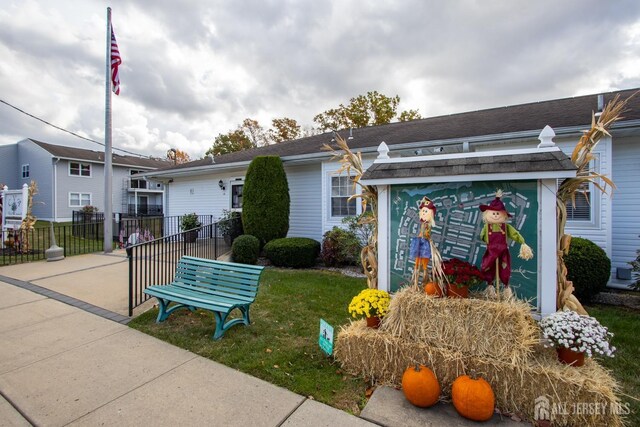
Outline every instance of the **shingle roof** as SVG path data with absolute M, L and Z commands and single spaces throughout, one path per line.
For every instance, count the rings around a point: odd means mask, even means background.
M 486 135 L 494 135 L 518 132 L 538 132 L 549 124 L 553 129 L 590 126 L 591 114 L 598 109 L 598 94 L 523 104 L 428 118 L 419 120 L 353 129 L 353 139 L 348 141 L 350 148 L 358 150 L 367 147 L 377 147 L 383 140 L 390 147 L 397 144 L 470 138 Z M 277 155 L 281 157 L 321 153 L 323 144 L 331 142 L 332 132 L 289 141 L 277 144 L 215 157 L 215 164 L 224 164 L 248 161 L 259 155 Z M 640 120 L 640 95 L 633 98 L 628 105 L 628 110 L 624 115 L 623 121 Z M 213 164 L 206 158 L 168 168 L 167 170 L 182 169 Z M 631 89 L 603 94 L 605 103 L 610 102 L 617 93 L 624 99 L 635 93 L 638 89 Z M 349 130 L 339 132 L 344 137 L 348 136 Z
M 69 159 L 82 160 L 93 162 L 104 163 L 104 152 L 95 151 L 46 143 L 32 139 L 29 140 L 49 152 L 52 156 Z M 139 167 L 143 168 L 158 169 L 172 164 L 168 161 L 155 159 L 143 158 L 132 156 L 125 156 L 113 154 L 112 162 L 114 165 Z
M 395 178 L 417 178 L 484 174 L 491 175 L 507 173 L 544 172 L 570 171 L 577 169 L 565 153 L 559 150 L 555 151 L 530 152 L 518 154 L 493 155 L 470 157 L 457 156 L 453 158 L 435 156 L 417 161 L 380 163 L 375 163 L 362 175 L 362 181 L 373 180 L 383 180 Z

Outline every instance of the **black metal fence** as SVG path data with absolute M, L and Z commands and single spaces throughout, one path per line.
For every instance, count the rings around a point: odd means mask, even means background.
M 45 258 L 45 251 L 52 246 L 51 233 L 51 227 L 43 227 L 41 228 L 34 228 L 26 232 L 22 232 L 18 230 L 5 230 L 0 233 L 1 238 L 0 253 L 0 265 L 8 265 L 41 260 Z M 54 225 L 53 230 L 57 245 L 63 248 L 64 256 L 69 256 L 90 253 L 103 250 L 103 239 L 77 237 L 73 225 Z M 103 222 L 88 223 L 84 225 L 91 230 L 103 228 Z M 100 237 L 104 233 L 100 232 Z
M 150 216 L 163 216 L 163 206 L 160 204 L 137 204 L 139 205 L 132 204 L 128 204 L 127 209 L 129 215 Z
M 193 234 L 197 233 L 197 238 L 192 242 L 189 236 L 190 231 L 181 232 L 127 247 L 127 252 L 129 264 L 129 316 L 133 315 L 134 309 L 150 298 L 143 292 L 148 286 L 169 283 L 174 279 L 177 263 L 181 256 L 186 255 L 210 259 L 216 259 L 221 255 L 229 251 L 230 247 L 221 234 L 220 223 L 209 223 L 193 230 Z
M 72 224 L 54 224 L 54 233 L 57 245 L 63 248 L 65 256 L 69 256 L 104 251 L 104 213 L 85 214 L 81 212 L 74 212 Z M 6 230 L 0 231 L 0 266 L 4 265 L 17 264 L 45 259 L 45 252 L 52 244 L 50 227 L 37 227 L 23 234 L 18 230 Z M 179 234 L 181 230 L 180 224 L 183 216 L 173 216 L 169 217 L 122 217 L 118 222 L 114 221 L 113 234 L 114 248 L 123 248 L 130 245 L 157 239 L 166 236 Z M 213 215 L 201 215 L 197 218 L 204 227 L 212 225 L 214 220 Z

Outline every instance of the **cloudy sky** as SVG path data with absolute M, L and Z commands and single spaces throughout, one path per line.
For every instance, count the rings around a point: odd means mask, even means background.
M 251 117 L 268 127 L 272 118 L 292 117 L 305 126 L 313 126 L 313 116 L 370 90 L 401 97 L 400 110 L 417 109 L 425 117 L 621 89 L 640 87 L 640 2 L 636 0 L 607 1 L 455 0 L 448 1 L 256 0 L 139 0 L 106 2 L 98 0 L 0 0 L 0 99 L 56 125 L 98 141 L 104 141 L 106 7 L 111 5 L 113 24 L 122 57 L 120 96 L 113 96 L 113 146 L 146 154 L 163 155 L 169 147 L 178 147 L 197 159 L 210 147 L 215 136 L 235 128 L 244 118 Z M 0 145 L 27 138 L 94 149 L 102 148 L 52 128 L 0 103 Z

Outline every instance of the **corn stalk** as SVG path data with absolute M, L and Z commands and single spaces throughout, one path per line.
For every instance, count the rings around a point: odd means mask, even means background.
M 570 201 L 575 205 L 576 196 L 586 197 L 583 189 L 585 184 L 592 184 L 603 193 L 607 193 L 608 187 L 612 191 L 615 187 L 614 183 L 608 177 L 598 173 L 590 168 L 590 162 L 594 159 L 593 150 L 601 139 L 606 136 L 610 136 L 609 129 L 615 122 L 620 120 L 628 102 L 637 92 L 625 100 L 620 100 L 618 95 L 606 105 L 598 119 L 592 112 L 592 121 L 590 129 L 584 132 L 572 153 L 571 160 L 577 168 L 576 177 L 564 180 L 558 189 L 556 202 L 557 220 L 557 310 L 570 309 L 581 314 L 588 314 L 573 293 L 574 289 L 572 282 L 567 280 L 567 269 L 564 262 L 564 257 L 570 250 L 571 236 L 564 233 L 567 220 L 566 204 Z
M 34 195 L 38 194 L 38 190 L 36 182 L 32 180 L 28 188 L 27 207 L 27 212 L 25 217 L 22 221 L 19 229 L 20 241 L 20 249 L 22 253 L 28 253 L 30 249 L 29 236 L 29 232 L 33 229 L 36 222 L 36 218 L 32 215 L 33 197 Z
M 351 179 L 355 194 L 348 199 L 361 198 L 362 210 L 364 213 L 369 205 L 371 208 L 371 215 L 362 215 L 358 224 L 371 225 L 373 229 L 367 243 L 363 248 L 361 252 L 361 261 L 367 280 L 368 288 L 377 289 L 378 279 L 377 247 L 378 225 L 377 209 L 378 203 L 378 196 L 377 189 L 372 186 L 363 185 L 359 182 L 365 171 L 362 161 L 361 152 L 354 153 L 349 147 L 346 141 L 340 135 L 336 134 L 335 137 L 337 149 L 327 144 L 322 145 L 324 150 L 330 151 L 333 160 L 338 160 L 341 166 L 338 170 L 339 174 L 346 173 Z M 360 191 L 358 195 L 358 187 Z

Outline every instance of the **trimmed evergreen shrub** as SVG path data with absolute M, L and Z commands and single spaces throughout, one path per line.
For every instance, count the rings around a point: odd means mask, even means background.
M 333 229 L 325 233 L 323 237 L 321 257 L 326 266 L 334 266 L 357 265 L 360 263 L 360 254 L 362 249 L 362 245 L 358 237 L 354 232 L 345 230 L 335 226 Z
M 564 257 L 565 264 L 567 269 L 567 279 L 573 282 L 576 297 L 582 302 L 589 302 L 595 295 L 604 290 L 610 277 L 611 263 L 604 250 L 588 239 L 574 237 L 571 241 L 569 254 Z
M 232 258 L 234 262 L 248 264 L 256 264 L 260 250 L 260 241 L 254 236 L 245 234 L 237 237 L 233 242 L 232 247 Z
M 289 216 L 290 200 L 288 182 L 281 159 L 277 156 L 257 156 L 251 163 L 248 168 L 243 189 L 242 221 L 245 233 L 255 236 L 259 239 L 262 246 L 274 239 L 286 237 L 289 227 Z
M 264 250 L 265 255 L 274 265 L 282 267 L 302 268 L 306 268 L 314 266 L 318 257 L 320 250 L 320 243 L 310 238 L 294 237 L 276 239 L 271 241 L 265 245 Z

